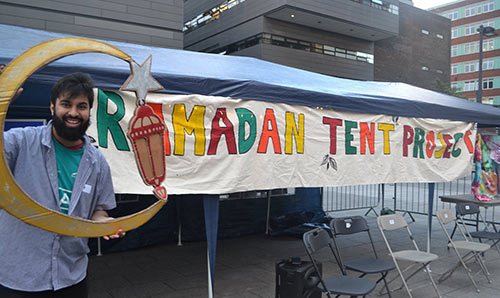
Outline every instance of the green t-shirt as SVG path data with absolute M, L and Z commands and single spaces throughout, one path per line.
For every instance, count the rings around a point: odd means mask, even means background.
M 60 211 L 65 214 L 68 214 L 69 210 L 69 205 L 73 188 L 79 165 L 84 149 L 83 147 L 75 150 L 67 148 L 61 144 L 53 137 L 52 137 L 55 150 L 57 168 L 59 192 Z

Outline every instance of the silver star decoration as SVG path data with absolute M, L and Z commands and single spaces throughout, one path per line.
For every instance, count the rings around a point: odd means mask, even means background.
M 131 73 L 130 75 L 120 89 L 126 91 L 132 91 L 136 93 L 136 96 L 142 105 L 149 91 L 153 91 L 162 90 L 164 89 L 158 81 L 152 77 L 151 72 L 151 66 L 152 56 L 150 55 L 143 63 L 142 65 L 138 65 L 134 60 L 130 62 Z

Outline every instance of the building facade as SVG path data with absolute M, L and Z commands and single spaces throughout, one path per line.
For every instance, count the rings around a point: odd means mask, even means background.
M 207 0 L 203 1 L 187 0 L 185 4 L 184 48 L 188 50 L 254 57 L 281 64 L 319 73 L 352 79 L 373 80 L 373 61 L 374 41 L 398 35 L 398 0 L 344 0 L 340 1 L 322 0 L 311 1 L 291 0 Z
M 475 100 L 478 87 L 479 53 L 479 34 L 477 30 L 480 25 L 496 28 L 500 28 L 500 0 L 466 0 L 464 1 L 457 1 L 431 9 L 431 11 L 451 19 L 451 50 L 450 54 L 451 58 L 451 86 L 457 88 L 462 95 L 472 100 Z M 482 86 L 482 102 L 486 104 L 500 105 L 500 36 L 493 37 L 485 37 L 483 41 Z
M 397 82 L 402 82 L 427 89 L 437 90 L 437 79 L 446 85 L 450 85 L 450 20 L 404 3 L 400 3 L 399 9 L 400 15 L 398 36 L 375 42 L 375 58 L 374 79 L 378 81 Z
M 0 0 L 0 23 L 75 35 L 99 39 L 128 42 L 153 46 L 181 49 L 183 45 L 183 0 L 98 0 L 86 1 L 64 0 Z
M 352 79 L 401 81 L 431 89 L 431 83 L 416 84 L 413 73 L 406 73 L 399 77 L 394 72 L 404 71 L 399 66 L 413 67 L 411 58 L 403 54 L 397 57 L 402 61 L 394 61 L 391 47 L 398 47 L 396 38 L 401 35 L 400 29 L 406 30 L 408 26 L 401 26 L 401 21 L 404 17 L 401 13 L 413 12 L 412 7 L 395 0 L 316 0 L 312 1 L 294 0 L 206 0 L 202 1 L 189 0 L 185 1 L 184 48 L 188 50 L 253 57 L 301 69 L 334 76 Z M 444 37 L 446 44 L 446 34 L 449 30 L 449 21 L 442 17 L 414 8 L 423 14 L 442 21 L 430 23 L 445 27 L 438 30 Z M 447 66 L 442 69 L 443 73 L 432 72 L 433 77 L 449 81 L 449 72 Z M 446 59 L 449 55 L 449 43 L 445 47 L 439 46 L 437 55 Z M 383 57 L 378 64 L 377 47 Z M 418 77 L 428 81 L 428 72 Z M 421 46 L 420 42 L 404 46 Z M 387 43 L 376 45 L 385 40 L 393 40 Z M 415 49 L 414 55 L 423 51 Z M 409 7 L 401 11 L 401 5 Z

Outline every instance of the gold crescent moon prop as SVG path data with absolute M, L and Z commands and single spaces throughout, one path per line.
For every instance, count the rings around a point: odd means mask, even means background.
M 80 38 L 61 38 L 44 42 L 29 49 L 13 60 L 9 64 L 0 76 L 0 151 L 2 156 L 0 163 L 0 207 L 17 218 L 33 226 L 52 232 L 69 236 L 88 237 L 97 237 L 114 234 L 120 229 L 126 231 L 134 229 L 142 225 L 155 215 L 167 201 L 159 200 L 149 207 L 137 213 L 128 216 L 117 218 L 111 221 L 103 223 L 70 216 L 61 213 L 47 208 L 32 200 L 17 184 L 8 166 L 4 153 L 3 131 L 8 107 L 17 90 L 29 76 L 51 62 L 63 57 L 79 53 L 97 52 L 111 55 L 130 63 L 133 59 L 121 50 L 102 42 Z

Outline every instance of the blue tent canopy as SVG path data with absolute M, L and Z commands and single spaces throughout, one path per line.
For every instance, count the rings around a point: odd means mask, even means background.
M 167 89 L 161 92 L 177 94 L 198 94 L 277 102 L 315 107 L 320 107 L 362 113 L 425 118 L 445 119 L 479 123 L 484 126 L 500 126 L 500 109 L 401 83 L 374 82 L 343 79 L 305 71 L 268 62 L 253 58 L 211 54 L 143 46 L 134 44 L 106 41 L 130 55 L 136 62 L 141 63 L 151 54 L 153 58 L 152 71 L 155 78 Z M 99 88 L 118 89 L 130 74 L 128 63 L 104 54 L 87 53 L 63 58 L 36 73 L 26 82 L 24 94 L 10 107 L 20 113 L 30 112 L 48 106 L 48 93 L 54 82 L 64 74 L 77 71 L 90 73 Z M 27 49 L 45 40 L 62 37 L 67 35 L 0 24 L 0 63 L 6 63 Z

